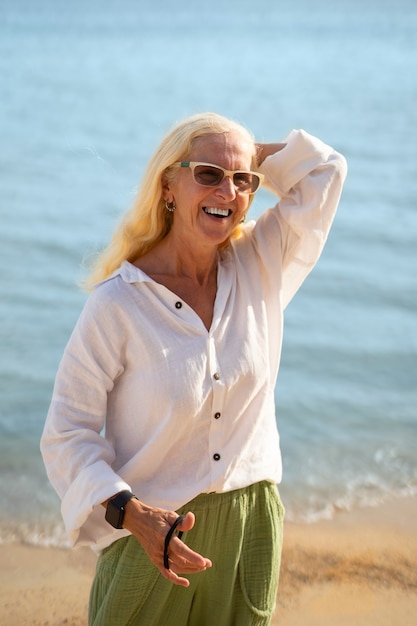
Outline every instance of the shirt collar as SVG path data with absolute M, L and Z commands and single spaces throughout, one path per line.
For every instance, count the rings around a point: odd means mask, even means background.
M 103 280 L 95 284 L 94 287 L 95 288 L 102 284 L 115 278 L 118 276 L 120 276 L 124 282 L 128 283 L 151 282 L 152 280 L 147 274 L 131 263 L 127 261 L 124 261 L 119 268 L 118 268 L 109 276 Z

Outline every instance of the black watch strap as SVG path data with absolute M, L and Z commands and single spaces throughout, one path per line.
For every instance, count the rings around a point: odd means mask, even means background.
M 119 529 L 123 528 L 124 517 L 125 513 L 125 505 L 132 499 L 138 499 L 131 491 L 125 490 L 119 493 L 113 498 L 108 501 L 106 509 L 105 518 L 107 522 L 115 528 Z

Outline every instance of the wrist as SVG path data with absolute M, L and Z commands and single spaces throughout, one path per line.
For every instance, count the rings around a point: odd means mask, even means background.
M 257 163 L 259 167 L 267 157 L 280 151 L 286 147 L 287 143 L 256 143 L 256 149 Z
M 137 497 L 131 492 L 127 490 L 123 490 L 107 501 L 106 508 L 105 518 L 108 523 L 116 529 L 120 529 L 124 528 L 126 507 L 130 501 L 137 500 Z

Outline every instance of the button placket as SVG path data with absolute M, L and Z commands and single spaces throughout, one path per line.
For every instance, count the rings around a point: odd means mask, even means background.
M 211 375 L 212 385 L 212 412 L 210 428 L 210 436 L 209 447 L 211 462 L 216 466 L 222 460 L 222 456 L 224 437 L 224 429 L 221 418 L 223 412 L 226 390 L 220 365 L 217 359 L 216 346 L 213 337 L 210 337 L 208 349 L 209 351 L 209 370 Z

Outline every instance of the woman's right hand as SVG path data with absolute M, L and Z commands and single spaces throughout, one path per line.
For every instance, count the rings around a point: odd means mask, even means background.
M 180 574 L 193 574 L 203 571 L 212 566 L 211 561 L 192 550 L 174 534 L 171 539 L 168 549 L 169 569 L 164 567 L 164 545 L 166 536 L 178 516 L 176 512 L 150 507 L 135 499 L 131 499 L 125 506 L 125 513 L 123 527 L 130 531 L 138 540 L 153 563 L 164 577 L 174 584 L 186 587 L 190 584 L 187 578 L 181 577 Z M 177 531 L 189 531 L 194 527 L 195 517 L 192 512 L 188 512 L 181 523 L 177 526 Z

